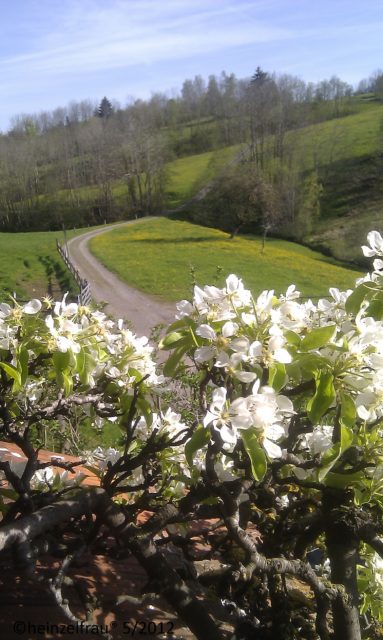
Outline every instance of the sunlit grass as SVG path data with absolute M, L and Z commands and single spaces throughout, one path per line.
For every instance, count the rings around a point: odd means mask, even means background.
M 255 292 L 265 289 L 273 289 L 282 293 L 292 282 L 307 296 L 327 295 L 329 286 L 345 289 L 352 286 L 359 273 L 339 265 L 318 253 L 294 243 L 272 239 L 267 240 L 264 251 L 260 237 L 238 237 L 232 240 L 228 235 L 220 231 L 165 218 L 159 218 L 139 222 L 135 225 L 123 227 L 95 237 L 91 241 L 91 250 L 104 264 L 126 282 L 143 291 L 170 300 L 178 300 L 191 294 L 193 270 L 198 284 L 214 283 L 218 279 L 221 284 L 228 273 L 235 273 L 243 278 L 246 285 Z
M 323 166 L 351 158 L 358 158 L 375 153 L 379 148 L 381 143 L 380 136 L 383 114 L 383 105 L 374 103 L 358 113 L 312 125 L 288 132 L 286 136 L 287 147 L 291 149 L 296 157 L 301 159 L 302 166 L 306 169 L 312 169 L 317 166 Z
M 166 200 L 168 208 L 173 208 L 178 206 L 190 198 L 194 195 L 223 169 L 224 165 L 234 158 L 240 149 L 242 145 L 229 146 L 218 151 L 212 151 L 177 159 L 167 164 L 168 180 L 166 190 Z

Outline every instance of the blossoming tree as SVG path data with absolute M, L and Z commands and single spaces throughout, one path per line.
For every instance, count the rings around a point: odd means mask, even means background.
M 0 528 L 0 551 L 12 550 L 20 568 L 33 579 L 40 540 L 53 530 L 69 549 L 58 575 L 46 584 L 65 616 L 74 621 L 70 603 L 62 597 L 63 580 L 73 558 L 87 547 L 93 549 L 106 529 L 135 556 L 174 609 L 199 639 L 226 637 L 210 608 L 211 598 L 230 615 L 244 637 L 275 638 L 312 638 L 344 640 L 379 637 L 379 626 L 383 619 L 383 519 L 383 260 L 375 258 L 373 271 L 346 292 L 330 289 L 329 298 L 305 302 L 293 285 L 281 297 L 268 290 L 254 298 L 235 275 L 227 277 L 225 288 L 195 286 L 193 300 L 179 302 L 177 318 L 158 345 L 169 354 L 161 372 L 154 362 L 148 340 L 136 337 L 122 322 L 114 323 L 102 313 L 69 303 L 33 300 L 24 306 L 0 304 L 0 425 L 2 441 L 17 443 L 26 459 L 0 460 L 0 467 L 6 483 L 0 490 L 3 517 Z M 81 425 L 92 420 L 106 428 L 112 419 L 121 426 L 121 447 L 93 452 L 92 467 L 100 477 L 100 488 L 88 488 L 67 479 L 76 466 L 55 458 L 49 464 L 38 461 L 38 431 L 64 421 Z M 369 246 L 362 248 L 366 256 L 383 256 L 383 239 L 376 230 L 368 235 Z M 137 515 L 144 509 L 153 513 L 145 524 L 137 524 Z M 175 566 L 167 549 L 177 549 L 179 566 Z M 73 531 L 77 531 L 78 545 L 73 546 Z M 219 558 L 219 568 L 210 563 Z

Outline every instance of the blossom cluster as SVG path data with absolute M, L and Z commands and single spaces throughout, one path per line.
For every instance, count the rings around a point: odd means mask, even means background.
M 106 316 L 103 312 L 82 307 L 75 303 L 66 303 L 66 294 L 62 301 L 52 304 L 49 298 L 43 301 L 33 300 L 22 306 L 15 302 L 14 306 L 4 303 L 0 305 L 0 359 L 10 364 L 1 366 L 15 379 L 14 391 L 20 390 L 20 401 L 24 398 L 28 398 L 28 405 L 37 404 L 46 396 L 47 390 L 53 382 L 45 376 L 45 370 L 41 369 L 41 375 L 28 376 L 28 371 L 41 354 L 51 355 L 58 386 L 64 386 L 67 392 L 71 391 L 76 384 L 82 384 L 89 388 L 93 387 L 103 379 L 109 380 L 122 389 L 132 389 L 133 384 L 143 379 L 149 387 L 162 384 L 163 377 L 157 374 L 156 367 L 152 357 L 153 349 L 146 337 L 138 338 L 121 320 L 116 323 Z
M 255 428 L 266 451 L 270 458 L 279 458 L 282 454 L 282 450 L 276 442 L 287 435 L 285 417 L 290 416 L 294 413 L 293 404 L 286 396 L 276 394 L 273 388 L 266 386 L 259 388 L 259 380 L 257 380 L 252 389 L 251 394 L 245 398 L 239 397 L 228 405 L 227 400 L 227 391 L 222 386 L 214 390 L 211 404 L 203 420 L 204 427 L 211 425 L 220 435 L 224 443 L 224 450 L 231 450 L 236 443 L 241 429 Z
M 220 433 L 224 449 L 231 451 L 245 431 L 252 428 L 270 460 L 285 456 L 284 446 L 293 416 L 300 411 L 308 412 L 311 428 L 294 440 L 294 453 L 302 462 L 312 456 L 323 457 L 332 445 L 336 407 L 341 410 L 344 429 L 375 424 L 383 415 L 383 311 L 373 315 L 378 303 L 371 296 L 380 285 L 383 262 L 375 260 L 373 273 L 358 281 L 356 289 L 343 292 L 331 287 L 328 296 L 317 301 L 305 300 L 292 284 L 283 295 L 276 296 L 274 291 L 264 291 L 254 299 L 240 279 L 232 273 L 223 288 L 213 286 L 195 287 L 192 301 L 184 300 L 177 304 L 177 322 L 170 328 L 169 341 L 164 341 L 165 348 L 176 349 L 187 344 L 187 353 L 198 370 L 208 372 L 211 400 L 207 413 L 201 419 L 202 425 Z M 369 247 L 362 248 L 366 256 L 383 255 L 383 241 L 378 231 L 368 234 Z M 297 393 L 294 405 L 290 398 L 296 388 L 312 380 L 311 392 L 303 396 Z M 354 299 L 364 286 L 366 291 L 356 304 Z

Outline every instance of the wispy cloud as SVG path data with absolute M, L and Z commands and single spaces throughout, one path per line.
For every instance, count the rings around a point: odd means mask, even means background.
M 0 71 L 12 74 L 22 70 L 30 73 L 49 74 L 81 73 L 92 71 L 114 69 L 140 64 L 150 64 L 160 61 L 173 60 L 254 43 L 262 43 L 291 38 L 293 34 L 288 30 L 274 27 L 255 21 L 245 24 L 246 11 L 252 7 L 252 3 L 212 2 L 180 0 L 164 3 L 153 0 L 147 0 L 142 2 L 118 1 L 103 3 L 71 2 L 65 13 L 58 12 L 55 17 L 57 31 L 52 31 L 48 20 L 49 31 L 40 33 L 39 48 L 21 54 L 0 59 Z

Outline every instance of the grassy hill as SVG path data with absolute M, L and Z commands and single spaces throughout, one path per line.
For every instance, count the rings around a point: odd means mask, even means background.
M 358 104 L 358 111 L 345 117 L 338 118 L 290 131 L 286 133 L 284 164 L 288 171 L 290 166 L 307 180 L 315 171 L 322 189 L 320 200 L 320 216 L 315 219 L 311 229 L 302 237 L 299 229 L 289 225 L 286 235 L 300 238 L 307 245 L 343 261 L 366 264 L 359 247 L 364 241 L 369 230 L 374 229 L 383 230 L 383 103 L 373 100 L 367 103 L 360 100 Z M 275 168 L 271 159 L 268 170 L 272 173 Z
M 361 261 L 360 246 L 364 241 L 368 231 L 374 228 L 383 231 L 383 103 L 372 102 L 361 105 L 360 113 L 289 132 L 287 136 L 287 149 L 294 152 L 296 162 L 306 173 L 316 169 L 323 190 L 320 202 L 320 217 L 315 222 L 315 227 L 303 240 L 311 246 L 329 253 L 340 260 L 353 261 Z
M 274 233 L 298 239 L 307 245 L 343 261 L 366 264 L 359 249 L 370 229 L 383 230 L 383 103 L 375 101 L 364 102 L 355 98 L 356 112 L 341 118 L 336 118 L 290 131 L 285 134 L 283 160 L 273 156 L 273 138 L 266 142 L 266 159 L 263 170 L 267 179 L 274 183 L 283 172 L 287 183 L 297 182 L 297 174 L 307 184 L 315 171 L 321 188 L 320 214 L 302 235 L 302 216 L 298 215 L 284 227 L 278 226 Z M 205 218 L 203 202 L 191 216 L 194 220 L 203 224 Z M 304 195 L 291 192 L 291 199 L 304 201 Z M 194 159 L 187 158 L 190 167 Z M 207 207 L 205 220 L 209 220 Z M 219 225 L 219 221 L 213 222 L 209 223 Z
M 243 146 L 239 144 L 215 150 L 178 158 L 165 164 L 166 181 L 164 192 L 164 208 L 170 210 L 178 207 L 193 196 L 212 179 L 222 171 L 225 166 L 233 160 Z M 78 187 L 70 192 L 67 188 L 55 191 L 55 206 L 59 208 L 64 205 L 70 197 L 77 199 L 85 207 L 91 199 L 97 200 L 99 189 L 96 185 Z M 127 212 L 129 193 L 127 182 L 118 178 L 111 184 L 111 195 L 123 212 Z M 43 206 L 52 206 L 52 220 L 54 217 L 54 207 L 51 203 L 51 195 L 42 194 L 36 198 L 36 202 Z
M 171 209 L 181 205 L 195 194 L 212 179 L 223 170 L 224 166 L 232 161 L 243 145 L 233 145 L 235 146 L 226 147 L 217 151 L 211 151 L 180 158 L 167 164 L 168 180 L 166 191 L 166 208 Z
M 154 294 L 169 300 L 178 300 L 190 295 L 193 280 L 202 285 L 223 282 L 225 276 L 233 272 L 242 277 L 246 285 L 255 293 L 266 288 L 282 292 L 293 282 L 305 296 L 327 295 L 329 286 L 336 286 L 342 289 L 352 286 L 359 273 L 341 266 L 333 260 L 297 244 L 277 239 L 268 240 L 263 251 L 261 239 L 252 236 L 238 237 L 232 240 L 224 232 L 184 222 L 159 218 L 140 222 L 136 225 L 120 228 L 92 238 L 90 246 L 97 258 L 129 284 L 147 293 Z
M 382 173 L 383 169 L 382 135 L 383 103 L 372 99 L 367 101 L 355 96 L 350 104 L 350 113 L 346 116 L 329 119 L 287 131 L 283 139 L 283 158 L 274 159 L 274 139 L 270 135 L 265 142 L 268 157 L 264 168 L 273 181 L 281 167 L 287 183 L 292 183 L 297 174 L 309 181 L 311 172 L 316 172 L 323 190 L 320 202 L 321 216 L 305 228 L 292 228 L 302 223 L 302 216 L 296 216 L 291 226 L 284 230 L 284 236 L 300 240 L 312 247 L 329 253 L 341 260 L 352 261 L 359 255 L 359 247 L 368 230 L 381 227 L 381 214 L 383 199 Z M 55 189 L 55 182 L 48 172 L 57 167 L 53 161 L 39 167 L 39 193 L 27 201 L 15 202 L 25 207 L 25 228 L 60 228 L 64 219 L 68 227 L 82 223 L 91 225 L 133 217 L 135 212 L 131 208 L 128 174 L 119 175 L 113 164 L 116 160 L 113 155 L 110 162 L 110 177 L 114 176 L 105 188 L 104 197 L 101 187 L 94 184 Z M 167 178 L 164 187 L 164 209 L 175 209 L 189 200 L 205 185 L 220 173 L 235 157 L 242 145 L 233 145 L 192 155 L 185 155 L 167 163 L 165 169 Z M 220 125 L 213 117 L 180 127 L 165 127 L 165 133 L 186 145 L 189 136 L 194 137 L 197 131 L 210 145 L 209 135 Z M 82 161 L 90 161 L 91 155 L 74 159 L 73 171 L 80 171 L 78 164 Z M 107 214 L 104 198 L 113 202 L 112 210 Z M 60 170 L 60 175 L 65 176 L 64 164 Z M 105 160 L 105 171 L 109 167 Z M 142 186 L 145 192 L 145 179 Z

